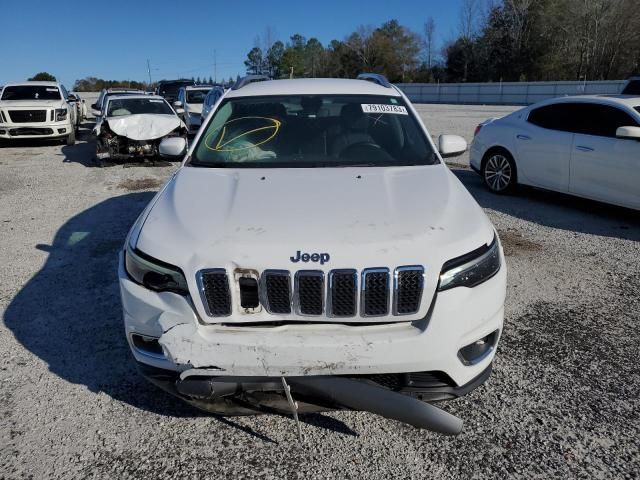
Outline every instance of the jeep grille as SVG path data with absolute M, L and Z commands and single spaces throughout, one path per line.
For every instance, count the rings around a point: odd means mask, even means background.
M 302 270 L 292 273 L 286 270 L 266 270 L 261 273 L 258 285 L 260 302 L 267 312 L 274 315 L 287 315 L 294 313 L 301 316 L 354 317 L 358 314 L 362 317 L 400 316 L 414 314 L 419 312 L 424 288 L 424 268 L 420 266 L 400 266 L 392 272 L 387 268 L 369 268 L 362 271 L 359 276 L 356 269 L 341 269 L 329 271 L 327 275 L 321 270 Z M 199 272 L 197 278 L 201 296 L 207 314 L 212 317 L 230 316 L 233 310 L 231 292 L 233 275 L 229 275 L 224 269 L 208 269 Z M 242 310 L 238 304 L 238 311 Z

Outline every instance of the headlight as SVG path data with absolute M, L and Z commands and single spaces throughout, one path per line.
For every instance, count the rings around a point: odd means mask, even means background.
M 67 117 L 68 111 L 65 107 L 64 109 L 56 109 L 55 112 L 56 121 L 62 121 L 66 119 Z
M 128 246 L 125 252 L 125 270 L 133 281 L 155 291 L 168 291 L 184 295 L 188 295 L 188 288 L 186 280 L 183 273 L 179 268 L 154 259 L 139 251 L 134 251 Z
M 499 270 L 501 266 L 501 262 L 498 238 L 494 237 L 492 244 L 488 247 L 483 247 L 470 253 L 454 259 L 447 261 L 442 268 L 438 290 L 441 291 L 461 286 L 470 287 L 474 287 L 494 276 Z

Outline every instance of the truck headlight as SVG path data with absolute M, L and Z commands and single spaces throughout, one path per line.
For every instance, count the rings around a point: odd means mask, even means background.
M 61 109 L 56 109 L 55 111 L 55 115 L 56 121 L 62 121 L 66 120 L 68 112 L 69 111 L 65 108 Z
M 155 291 L 165 291 L 177 293 L 183 295 L 188 295 L 188 288 L 186 280 L 183 273 L 179 268 L 160 261 L 149 256 L 137 250 L 132 250 L 128 245 L 125 251 L 125 269 L 130 278 L 137 283 Z
M 448 261 L 444 264 L 440 276 L 438 290 L 441 291 L 461 286 L 470 287 L 474 287 L 493 277 L 499 270 L 501 266 L 501 259 L 498 239 L 494 236 L 493 242 L 487 248 L 486 246 L 462 256 Z

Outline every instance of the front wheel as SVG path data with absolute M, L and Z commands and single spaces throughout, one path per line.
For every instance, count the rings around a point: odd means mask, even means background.
M 516 172 L 515 163 L 511 155 L 505 152 L 492 152 L 483 164 L 482 172 L 482 176 L 485 184 L 492 192 L 500 194 L 512 192 L 516 186 Z
M 76 142 L 76 138 L 75 131 L 76 130 L 72 129 L 72 133 L 66 137 L 65 141 L 66 145 L 70 146 L 75 144 Z

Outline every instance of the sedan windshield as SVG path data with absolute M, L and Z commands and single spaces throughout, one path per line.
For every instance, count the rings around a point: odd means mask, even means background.
M 234 98 L 228 99 L 219 107 L 200 138 L 191 160 L 191 165 L 209 167 L 263 168 L 267 167 L 304 168 L 355 166 L 392 166 L 425 165 L 438 163 L 438 159 L 419 124 L 400 97 L 352 95 L 302 95 Z
M 58 87 L 54 86 L 38 85 L 17 85 L 15 86 L 7 86 L 3 89 L 1 100 L 59 100 L 62 98 Z
M 210 89 L 204 89 L 200 90 L 186 90 L 186 103 L 191 104 L 203 104 L 205 97 L 209 90 Z
M 175 113 L 164 100 L 160 99 L 132 98 L 125 98 L 123 99 L 113 99 L 109 101 L 107 115 L 108 117 L 129 115 L 136 114 L 161 114 L 172 115 Z

